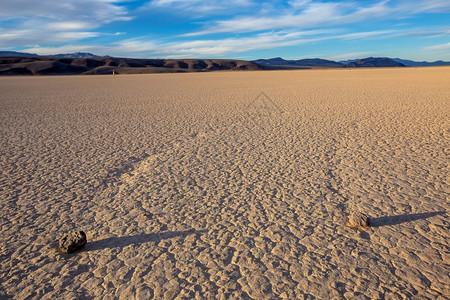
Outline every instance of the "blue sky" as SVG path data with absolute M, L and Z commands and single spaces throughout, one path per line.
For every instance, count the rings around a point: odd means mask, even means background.
M 268 58 L 280 56 L 287 59 L 313 58 L 317 57 L 338 60 L 376 56 L 398 57 L 407 59 L 432 61 L 440 59 L 450 61 L 450 0 L 425 0 L 321 1 L 312 0 L 270 1 L 236 0 L 220 1 L 178 0 L 0 0 L 0 49 L 45 54 L 69 53 L 78 51 L 111 56 L 146 58 L 221 58 L 247 59 Z

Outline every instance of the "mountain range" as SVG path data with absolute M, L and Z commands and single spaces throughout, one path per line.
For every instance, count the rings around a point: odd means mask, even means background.
M 0 51 L 0 56 L 21 57 L 46 57 L 67 58 L 98 58 L 103 56 L 98 56 L 91 53 L 81 52 L 79 52 L 64 54 L 49 55 L 41 56 L 36 54 L 20 52 L 12 51 Z M 111 57 L 109 56 L 104 56 L 107 57 Z
M 0 56 L 0 75 L 70 75 L 83 74 L 87 75 L 94 74 L 132 74 L 155 73 L 194 72 L 200 72 L 220 70 L 261 70 L 259 66 L 251 62 L 239 60 L 217 59 L 140 59 L 123 58 L 103 57 L 86 58 L 54 57 L 22 57 Z
M 254 60 L 253 62 L 259 65 L 264 69 L 283 69 L 321 67 L 351 68 L 360 67 L 400 67 L 441 66 L 450 65 L 450 62 L 446 62 L 441 60 L 433 62 L 428 62 L 424 61 L 420 62 L 410 60 L 406 60 L 398 58 L 377 57 L 377 58 L 372 57 L 361 59 L 355 59 L 339 61 L 338 62 L 330 60 L 321 59 L 317 58 L 313 59 L 285 60 L 279 56 L 275 58 Z
M 121 58 L 106 56 L 98 56 L 91 53 L 80 52 L 43 56 L 35 54 L 10 51 L 0 51 L 0 75 L 36 75 L 71 74 L 111 74 L 114 70 L 115 74 L 126 73 L 156 73 L 179 72 L 199 72 L 219 70 L 277 70 L 323 68 L 349 68 L 396 67 L 439 66 L 450 65 L 450 62 L 439 61 L 433 62 L 419 62 L 397 58 L 373 57 L 343 61 L 338 62 L 319 58 L 294 60 L 286 60 L 280 57 L 250 61 L 227 59 L 143 59 Z
M 314 59 L 288 60 L 285 60 L 279 56 L 275 58 L 267 59 L 260 59 L 251 61 L 261 66 L 266 69 L 270 69 L 273 67 L 278 67 L 282 66 L 286 68 L 299 67 L 304 67 L 308 68 L 313 67 L 342 67 L 343 64 L 334 61 L 316 58 Z
M 392 59 L 384 57 L 379 58 L 369 57 L 370 58 L 360 59 L 353 62 L 350 62 L 344 65 L 343 66 L 343 67 L 347 68 L 351 68 L 366 67 L 364 68 L 373 67 L 405 67 L 407 66 L 403 64 Z
M 393 60 L 401 63 L 405 65 L 410 67 L 429 66 L 441 66 L 450 65 L 450 62 L 447 62 L 440 60 L 433 62 L 428 62 L 424 61 L 420 62 L 410 60 L 406 60 L 398 58 L 393 58 Z

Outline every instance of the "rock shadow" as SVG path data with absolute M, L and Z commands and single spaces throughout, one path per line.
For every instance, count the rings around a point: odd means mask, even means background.
M 376 218 L 371 219 L 370 226 L 375 227 L 387 226 L 391 225 L 395 225 L 403 223 L 425 219 L 435 216 L 444 214 L 447 212 L 445 211 L 437 211 L 435 212 L 431 212 L 411 214 L 405 214 L 392 216 L 388 216 Z
M 131 245 L 138 245 L 149 242 L 153 242 L 158 243 L 162 240 L 177 237 L 185 237 L 189 235 L 196 234 L 200 234 L 206 231 L 187 230 L 189 231 L 169 231 L 157 233 L 143 234 L 130 236 L 116 237 L 112 237 L 92 242 L 88 242 L 82 251 L 84 252 L 107 249 L 122 248 Z

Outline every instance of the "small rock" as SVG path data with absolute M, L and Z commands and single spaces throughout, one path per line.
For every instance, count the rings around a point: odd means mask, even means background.
M 86 235 L 83 231 L 74 231 L 67 234 L 66 234 L 59 239 L 59 247 L 62 252 L 67 253 L 71 253 L 76 251 L 82 248 L 86 245 L 87 242 Z
M 349 215 L 348 222 L 349 226 L 358 228 L 362 228 L 370 226 L 370 220 L 368 216 L 362 213 L 355 211 L 357 212 L 353 212 Z

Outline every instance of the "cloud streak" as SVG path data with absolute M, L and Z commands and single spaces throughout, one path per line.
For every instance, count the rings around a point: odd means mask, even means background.
M 446 44 L 441 44 L 432 46 L 424 47 L 423 49 L 427 51 L 445 50 L 450 50 L 450 43 L 444 43 Z
M 146 11 L 155 9 L 164 10 L 168 10 L 177 14 L 182 14 L 189 18 L 195 19 L 209 15 L 228 15 L 257 6 L 257 2 L 252 0 L 230 0 L 226 1 L 218 0 L 212 0 L 208 1 L 200 0 L 153 0 L 148 2 L 139 9 L 142 11 Z
M 116 4 L 120 1 L 110 0 L 66 0 L 62 1 L 50 0 L 42 0 L 38 1 L 30 0 L 15 0 L 13 1 L 3 1 L 1 6 L 0 15 L 0 20 L 7 20 L 15 17 L 28 18 L 42 18 L 54 20 L 83 20 L 94 21 L 101 23 L 110 22 L 114 18 L 121 18 L 125 20 L 129 19 L 126 9 Z
M 273 12 L 262 16 L 242 16 L 229 20 L 222 20 L 209 23 L 202 30 L 185 34 L 185 36 L 197 36 L 220 33 L 234 33 L 257 32 L 265 30 L 271 30 L 283 28 L 309 28 L 342 25 L 360 22 L 364 20 L 368 20 L 392 18 L 405 18 L 416 14 L 450 9 L 450 1 L 389 1 L 385 0 L 366 6 L 358 6 L 353 3 L 343 1 L 337 2 L 290 1 L 292 10 L 274 16 Z
M 79 48 L 85 50 L 93 51 L 103 54 L 115 55 L 123 53 L 130 53 L 136 56 L 144 56 L 150 54 L 154 56 L 170 58 L 174 57 L 183 58 L 206 57 L 221 56 L 238 53 L 242 53 L 250 51 L 310 44 L 328 40 L 343 39 L 358 39 L 370 37 L 375 37 L 384 35 L 387 31 L 378 31 L 340 34 L 335 30 L 310 30 L 308 31 L 282 31 L 262 33 L 245 37 L 236 37 L 220 39 L 195 40 L 175 42 L 153 41 L 149 41 L 148 37 L 144 37 L 129 39 L 125 39 L 107 47 L 90 46 L 82 45 L 78 46 L 74 45 L 69 48 L 75 51 Z M 60 53 L 63 49 L 69 52 L 68 48 L 47 48 L 35 47 L 26 49 L 26 51 L 41 54 L 53 54 Z
M 374 55 L 374 52 L 371 52 L 368 51 L 364 52 L 354 52 L 342 54 L 337 55 L 328 57 L 326 58 L 328 59 L 336 61 L 340 61 L 345 60 L 354 59 L 366 57 L 373 55 Z
M 132 19 L 124 8 L 116 4 L 117 1 L 111 0 L 66 0 L 62 1 L 50 0 L 41 0 L 37 2 L 33 0 L 15 0 L 13 1 L 4 1 L 1 6 L 0 13 L 0 47 L 7 47 L 13 45 L 16 47 L 20 47 L 32 45 L 41 45 L 71 42 L 100 36 L 101 34 L 95 30 L 104 24 L 119 20 L 127 21 Z M 15 26 L 7 25 L 12 22 Z

